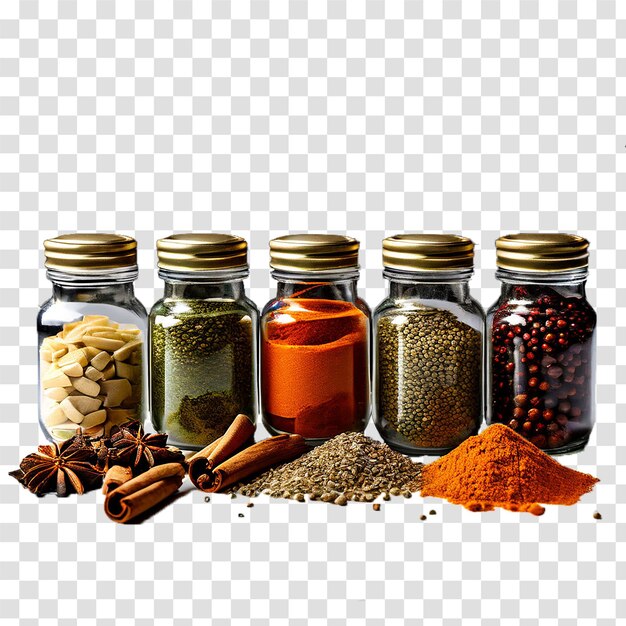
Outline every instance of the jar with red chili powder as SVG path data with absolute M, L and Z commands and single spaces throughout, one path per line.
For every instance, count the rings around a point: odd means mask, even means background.
M 370 357 L 369 352 L 370 312 L 366 304 L 357 294 L 359 242 L 353 238 L 337 235 L 310 234 L 285 236 L 270 241 L 272 275 L 277 281 L 277 295 L 265 306 L 261 319 L 261 371 L 262 411 L 265 426 L 272 434 L 289 433 L 300 434 L 315 445 L 345 431 L 364 431 L 370 410 Z
M 585 287 L 588 271 L 588 241 L 579 236 L 553 233 L 549 234 L 518 234 L 501 237 L 496 242 L 498 272 L 496 276 L 502 283 L 501 296 L 488 312 L 488 358 L 490 369 L 488 379 L 489 393 L 488 422 L 506 424 L 548 453 L 557 454 L 573 452 L 585 448 L 594 424 L 595 357 L 596 313 L 586 298 Z

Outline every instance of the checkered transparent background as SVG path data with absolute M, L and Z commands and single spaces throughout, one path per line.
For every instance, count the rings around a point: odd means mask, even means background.
M 626 176 L 626 6 L 623 2 L 371 1 L 154 2 L 3 0 L 0 10 L 0 264 L 1 510 L 0 621 L 21 624 L 189 624 L 193 618 L 212 618 L 213 624 L 436 624 L 611 625 L 626 617 L 626 440 L 623 420 L 626 371 L 626 252 Z M 5 475 L 42 439 L 36 421 L 35 315 L 50 289 L 42 269 L 41 241 L 60 232 L 96 230 L 134 234 L 140 243 L 138 295 L 149 308 L 159 292 L 153 248 L 156 237 L 190 229 L 237 232 L 252 244 L 250 294 L 261 306 L 271 295 L 267 248 L 269 238 L 292 231 L 346 231 L 362 240 L 362 293 L 373 306 L 382 296 L 380 241 L 386 234 L 418 230 L 464 232 L 479 244 L 473 289 L 486 307 L 496 298 L 493 241 L 501 233 L 522 230 L 573 230 L 591 239 L 593 249 L 589 296 L 598 309 L 598 423 L 588 450 L 563 462 L 598 475 L 603 483 L 577 507 L 549 508 L 542 519 L 502 512 L 476 514 L 433 500 L 384 503 L 381 509 L 260 501 L 250 510 L 243 501 L 188 492 L 143 525 L 120 527 L 104 518 L 101 495 L 37 500 Z M 438 514 L 418 521 L 431 508 Z M 605 519 L 591 519 L 597 508 Z

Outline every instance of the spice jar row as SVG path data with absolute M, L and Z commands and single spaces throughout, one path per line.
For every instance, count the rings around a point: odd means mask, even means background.
M 157 241 L 159 276 L 164 280 L 164 294 L 148 314 L 133 294 L 133 283 L 137 276 L 136 243 L 131 237 L 99 234 L 63 235 L 45 242 L 47 273 L 53 284 L 53 296 L 42 307 L 38 320 L 40 355 L 40 422 L 49 439 L 66 440 L 80 428 L 91 438 L 106 436 L 113 426 L 133 418 L 144 422 L 149 403 L 154 429 L 168 434 L 173 445 L 198 450 L 223 434 L 238 413 L 255 416 L 259 407 L 257 385 L 260 380 L 260 408 L 266 428 L 273 434 L 294 433 L 316 445 L 342 432 L 365 430 L 372 404 L 375 424 L 388 445 L 408 454 L 444 454 L 478 431 L 485 412 L 488 422 L 503 423 L 552 454 L 583 448 L 593 427 L 595 313 L 585 298 L 589 243 L 573 234 L 525 234 L 504 236 L 496 241 L 498 273 L 503 293 L 486 316 L 468 289 L 473 270 L 474 244 L 464 236 L 427 234 L 398 235 L 383 240 L 383 265 L 389 293 L 372 314 L 357 292 L 359 242 L 340 235 L 288 235 L 270 241 L 270 265 L 277 284 L 276 295 L 260 313 L 244 291 L 244 281 L 249 272 L 247 242 L 238 236 L 215 234 L 177 234 Z

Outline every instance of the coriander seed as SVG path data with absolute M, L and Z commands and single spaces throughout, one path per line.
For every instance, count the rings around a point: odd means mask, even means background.
M 473 244 L 468 238 L 451 235 L 407 234 L 387 238 L 383 242 L 384 277 L 390 281 L 388 295 L 377 308 L 374 314 L 375 383 L 374 388 L 375 423 L 384 440 L 392 447 L 408 455 L 444 454 L 478 431 L 483 415 L 483 348 L 484 314 L 478 302 L 470 297 L 468 283 L 473 271 Z

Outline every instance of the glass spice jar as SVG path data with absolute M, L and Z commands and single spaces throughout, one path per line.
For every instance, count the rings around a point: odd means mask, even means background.
M 155 303 L 150 313 L 151 379 L 151 408 L 153 424 L 158 431 L 167 433 L 172 444 L 187 449 L 201 449 L 221 436 L 240 412 L 255 421 L 257 410 L 256 369 L 258 333 L 258 311 L 254 303 L 246 296 L 243 281 L 249 274 L 246 240 L 227 234 L 173 234 L 157 242 L 159 275 L 164 281 L 164 296 Z
M 146 310 L 134 295 L 133 282 L 138 277 L 136 242 L 132 237 L 113 234 L 82 233 L 62 235 L 44 242 L 46 274 L 52 284 L 52 296 L 41 306 L 37 319 L 39 354 L 39 388 L 40 424 L 45 435 L 50 441 L 62 441 L 72 437 L 80 427 L 86 436 L 93 439 L 109 434 L 111 426 L 135 419 L 143 422 L 146 408 L 146 363 L 145 354 Z
M 588 241 L 579 236 L 555 233 L 507 235 L 496 240 L 497 270 L 496 276 L 502 283 L 501 296 L 488 312 L 488 362 L 491 370 L 488 379 L 488 422 L 506 424 L 550 454 L 568 453 L 585 448 L 594 424 L 595 352 L 596 314 L 586 298 L 585 287 L 588 270 Z
M 386 238 L 383 242 L 384 277 L 389 281 L 388 295 L 374 311 L 374 419 L 381 436 L 392 447 L 409 455 L 443 455 L 470 436 L 477 433 L 483 417 L 483 340 L 485 315 L 479 303 L 470 296 L 468 283 L 473 271 L 474 244 L 467 237 L 437 234 L 405 234 Z
M 338 235 L 306 234 L 280 237 L 270 242 L 272 276 L 278 281 L 276 297 L 265 306 L 261 319 L 261 367 L 262 413 L 266 428 L 273 434 L 296 432 L 315 445 L 344 431 L 364 431 L 369 416 L 370 404 L 370 371 L 369 348 L 370 313 L 366 304 L 357 294 L 359 242 L 352 238 Z

